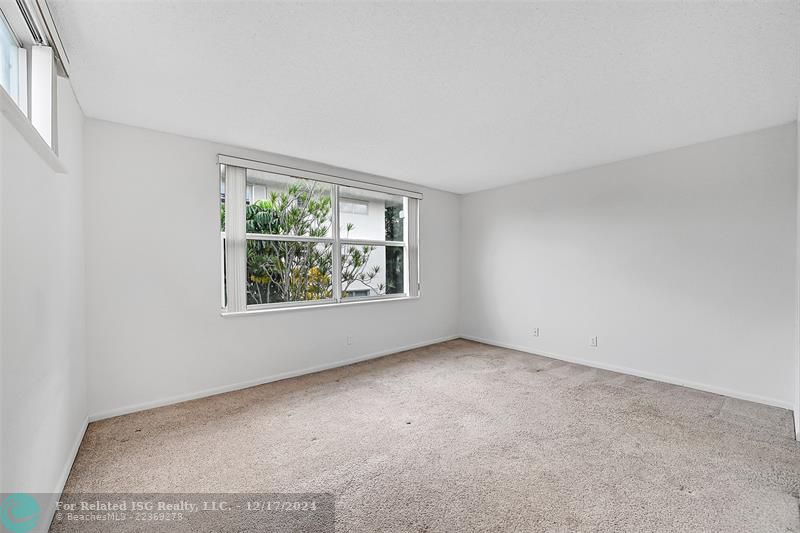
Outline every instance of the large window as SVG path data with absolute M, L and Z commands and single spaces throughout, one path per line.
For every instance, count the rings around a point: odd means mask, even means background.
M 222 308 L 228 312 L 362 301 L 419 295 L 417 228 L 419 193 L 356 180 L 221 156 L 220 208 L 222 267 Z

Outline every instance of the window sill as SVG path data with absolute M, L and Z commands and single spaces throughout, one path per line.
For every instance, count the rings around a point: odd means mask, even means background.
M 326 308 L 335 308 L 380 303 L 414 300 L 420 299 L 420 296 L 401 296 L 399 297 L 392 297 L 365 299 L 357 301 L 340 302 L 336 303 L 335 302 L 319 304 L 300 305 L 281 307 L 254 309 L 237 312 L 233 312 L 221 311 L 222 317 L 229 317 L 244 316 L 268 313 L 278 313 L 291 311 L 310 310 L 314 310 Z
M 60 160 L 57 155 L 45 141 L 26 116 L 6 91 L 0 87 L 0 111 L 8 120 L 29 145 L 50 167 L 53 171 L 63 174 L 67 172 L 66 168 Z

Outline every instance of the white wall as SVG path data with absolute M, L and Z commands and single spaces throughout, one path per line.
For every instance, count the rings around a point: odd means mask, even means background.
M 67 80 L 58 79 L 58 114 L 60 158 L 69 173 L 57 174 L 40 158 L 5 117 L 0 118 L 1 143 L 0 170 L 1 282 L 2 302 L 0 346 L 2 357 L 2 426 L 1 491 L 60 492 L 86 422 L 87 412 L 85 372 L 84 281 L 82 143 L 83 116 Z
M 796 439 L 800 440 L 800 100 L 798 100 L 798 119 L 796 125 L 797 130 L 796 133 L 797 138 L 796 155 L 798 194 L 797 207 L 797 245 L 796 250 L 797 254 L 796 275 L 797 286 L 796 303 L 796 312 L 795 319 L 797 327 L 797 335 L 795 340 L 796 362 L 795 378 L 796 376 L 795 391 L 794 420 Z
M 461 331 L 465 336 L 689 385 L 792 408 L 795 401 L 795 262 L 797 181 L 795 124 L 791 124 L 467 196 L 462 199 L 462 262 Z M 590 336 L 599 336 L 599 347 L 589 348 Z M 533 327 L 540 327 L 540 337 L 530 335 Z
M 426 189 L 421 211 L 423 296 L 420 300 L 380 302 L 323 309 L 303 309 L 233 317 L 220 317 L 220 283 L 217 152 L 248 156 L 245 152 L 204 141 L 87 119 L 84 139 L 87 221 L 88 374 L 90 414 L 99 417 L 194 396 L 381 353 L 457 335 L 458 313 L 459 201 L 456 195 Z M 353 345 L 346 345 L 346 335 L 353 335 Z

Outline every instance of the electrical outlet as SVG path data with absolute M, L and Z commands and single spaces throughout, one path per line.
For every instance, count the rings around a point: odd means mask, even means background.
M 538 326 L 537 328 L 533 328 L 532 333 L 533 336 L 538 337 L 540 334 Z
M 598 345 L 598 337 L 596 336 L 590 338 L 590 346 L 593 347 L 597 347 Z
M 353 337 L 351 336 L 347 336 L 346 339 L 346 343 L 349 347 L 350 344 L 351 346 L 353 342 Z

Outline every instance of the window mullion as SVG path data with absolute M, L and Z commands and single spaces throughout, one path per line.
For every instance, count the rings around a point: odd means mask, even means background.
M 277 241 L 286 242 L 305 242 L 325 244 L 333 244 L 334 240 L 331 238 L 326 238 L 302 236 L 290 235 L 266 234 L 256 233 L 248 233 L 244 236 L 249 240 Z
M 352 239 L 346 238 L 340 240 L 340 244 L 344 245 L 386 247 L 406 247 L 406 241 L 387 241 L 364 239 Z
M 332 234 L 333 238 L 332 261 L 332 281 L 333 297 L 335 302 L 340 302 L 342 298 L 341 275 L 341 253 L 339 211 L 339 185 L 334 184 L 331 191 L 332 199 Z
M 29 87 L 30 95 L 29 99 L 30 112 L 29 117 L 33 125 L 54 152 L 58 154 L 57 145 L 57 114 L 55 97 L 56 93 L 56 73 L 54 60 L 53 49 L 47 46 L 33 46 L 30 50 L 30 67 L 29 71 L 30 81 Z

